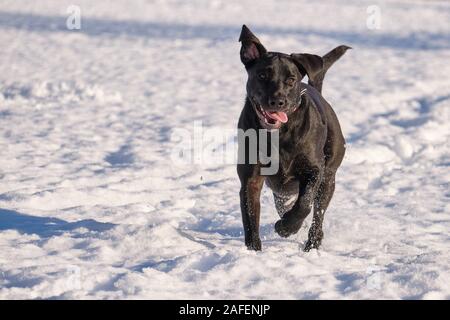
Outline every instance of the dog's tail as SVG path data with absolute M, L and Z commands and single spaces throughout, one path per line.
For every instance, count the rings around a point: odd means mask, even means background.
M 312 86 L 316 89 L 321 93 L 322 92 L 322 88 L 324 77 L 329 68 L 349 49 L 351 49 L 351 47 L 344 45 L 342 45 L 335 48 L 326 54 L 322 57 L 323 61 L 323 67 L 322 71 L 321 71 L 315 75 L 313 79 L 308 79 L 308 84 Z

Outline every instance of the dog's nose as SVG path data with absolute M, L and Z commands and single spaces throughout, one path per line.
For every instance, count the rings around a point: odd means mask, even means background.
M 280 108 L 285 106 L 286 103 L 286 99 L 284 98 L 272 98 L 270 99 L 269 100 L 269 105 L 272 107 Z

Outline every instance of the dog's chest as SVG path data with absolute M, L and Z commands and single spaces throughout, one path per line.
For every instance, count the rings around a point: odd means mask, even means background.
M 280 150 L 279 155 L 279 167 L 278 172 L 274 175 L 268 176 L 266 177 L 267 185 L 276 193 L 284 192 L 290 193 L 294 183 L 295 184 L 299 185 L 295 178 L 295 158 L 291 155 L 285 150 Z
M 279 167 L 278 172 L 274 175 L 268 176 L 266 177 L 267 185 L 276 193 L 286 193 L 297 192 L 299 182 L 297 178 L 300 171 L 299 165 L 305 162 L 305 157 L 301 151 L 302 147 L 301 145 L 292 143 L 295 139 L 287 140 L 280 139 L 280 142 L 277 150 Z
M 284 184 L 292 180 L 295 175 L 295 165 L 297 161 L 297 155 L 299 152 L 299 146 L 294 143 L 295 139 L 286 139 L 280 138 L 278 149 L 279 171 L 277 175 L 279 180 Z

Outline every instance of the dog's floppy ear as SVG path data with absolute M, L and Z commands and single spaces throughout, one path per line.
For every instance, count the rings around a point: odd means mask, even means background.
M 267 51 L 256 36 L 250 31 L 246 25 L 243 25 L 239 40 L 242 44 L 240 51 L 240 57 L 243 64 L 247 67 L 258 58 L 267 53 Z
M 304 54 L 291 54 L 291 57 L 302 75 L 307 74 L 309 79 L 314 79 L 315 75 L 322 71 L 324 65 L 322 57 L 316 55 L 303 53 Z

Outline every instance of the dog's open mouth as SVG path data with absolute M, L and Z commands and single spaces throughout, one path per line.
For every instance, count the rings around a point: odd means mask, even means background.
M 282 124 L 287 122 L 288 121 L 288 117 L 286 113 L 285 112 L 277 111 L 267 111 L 263 109 L 261 105 L 257 104 L 254 104 L 254 107 L 257 114 L 261 121 L 260 121 L 263 126 L 264 127 L 268 129 L 276 129 L 280 128 Z

